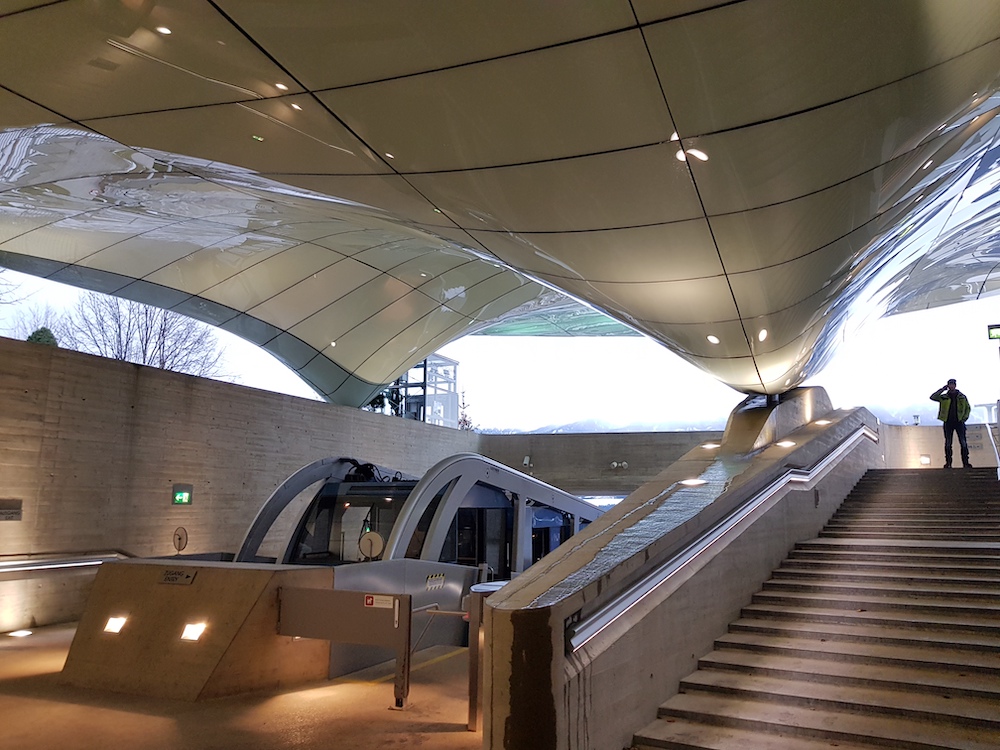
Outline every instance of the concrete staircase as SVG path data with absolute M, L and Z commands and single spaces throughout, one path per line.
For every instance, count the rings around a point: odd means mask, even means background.
M 868 471 L 818 538 L 799 545 L 699 664 L 699 670 L 681 681 L 679 693 L 661 706 L 658 719 L 634 736 L 634 747 L 728 750 L 798 750 L 878 748 L 992 750 L 1000 749 L 1000 490 L 996 469 Z

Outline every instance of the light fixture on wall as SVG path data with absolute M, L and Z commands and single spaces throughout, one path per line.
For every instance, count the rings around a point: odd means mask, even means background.
M 612 461 L 610 465 L 612 469 L 627 469 L 628 465 L 627 461 Z
M 193 641 L 198 641 L 208 625 L 205 621 L 199 623 L 190 623 L 186 624 L 182 633 L 181 638 L 182 640 Z
M 127 617 L 122 616 L 120 617 L 109 617 L 109 618 L 104 628 L 104 632 L 115 633 L 115 634 L 120 633 L 122 629 L 127 621 Z
M 931 461 L 930 455 L 926 454 L 921 454 L 919 459 L 920 465 L 930 465 Z

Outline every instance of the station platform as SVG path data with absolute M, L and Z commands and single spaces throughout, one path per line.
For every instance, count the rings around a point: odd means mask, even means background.
M 432 747 L 436 750 L 478 750 L 482 745 L 482 732 L 468 732 L 468 649 L 442 645 L 419 651 L 413 656 L 410 693 L 405 710 L 393 709 L 394 661 L 387 662 L 349 676 L 294 689 L 194 702 L 138 696 L 66 686 L 58 679 L 75 632 L 75 625 L 56 625 L 36 629 L 26 638 L 0 636 L 0 712 L 5 746 L 34 750 L 62 747 L 77 750 L 106 750 L 113 747 L 127 747 L 131 750 L 272 750 L 277 747 L 299 750 L 346 748 L 354 750 L 408 749 Z

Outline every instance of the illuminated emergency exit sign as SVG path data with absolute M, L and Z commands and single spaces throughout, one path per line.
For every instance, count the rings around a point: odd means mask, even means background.
M 172 505 L 191 505 L 193 498 L 193 485 L 187 484 L 173 484 Z

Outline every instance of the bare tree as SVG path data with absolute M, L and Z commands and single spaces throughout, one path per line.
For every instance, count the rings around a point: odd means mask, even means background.
M 31 305 L 17 309 L 10 327 L 10 333 L 14 338 L 25 340 L 34 332 L 42 328 L 47 328 L 56 336 L 57 340 L 63 341 L 66 318 L 65 314 L 54 309 L 50 306 Z
M 0 268 L 0 304 L 14 304 L 23 300 L 19 293 L 19 288 L 18 284 L 11 280 L 9 276 L 4 273 L 4 269 Z
M 67 313 L 63 322 L 54 331 L 64 347 L 107 357 L 203 377 L 217 378 L 223 375 L 222 366 L 223 352 L 210 326 L 182 315 L 128 300 L 91 292 L 82 295 L 74 308 Z

